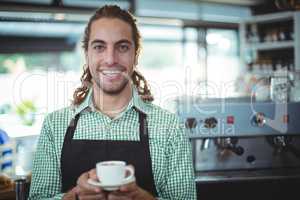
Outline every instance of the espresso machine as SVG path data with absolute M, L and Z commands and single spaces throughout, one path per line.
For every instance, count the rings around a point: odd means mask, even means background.
M 226 98 L 204 99 L 193 97 L 184 97 L 176 99 L 176 111 L 181 120 L 185 124 L 187 135 L 191 142 L 193 150 L 193 160 L 199 199 L 215 199 L 219 197 L 226 196 L 231 199 L 254 199 L 289 199 L 289 195 L 296 195 L 297 190 L 295 186 L 300 184 L 300 102 L 294 102 L 283 103 L 270 101 L 258 102 L 250 98 Z

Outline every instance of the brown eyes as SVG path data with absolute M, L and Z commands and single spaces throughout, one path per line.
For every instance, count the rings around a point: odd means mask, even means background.
M 120 53 L 124 53 L 128 51 L 130 48 L 131 47 L 127 44 L 120 44 L 116 46 L 116 50 Z M 101 52 L 105 51 L 106 47 L 105 45 L 96 45 L 92 48 L 95 50 L 96 50 L 96 51 L 101 53 Z
M 94 49 L 99 52 L 100 52 L 104 51 L 105 47 L 106 46 L 101 45 L 97 45 L 92 48 Z
M 122 53 L 127 52 L 129 50 L 129 46 L 125 44 L 122 44 L 118 46 L 118 51 Z

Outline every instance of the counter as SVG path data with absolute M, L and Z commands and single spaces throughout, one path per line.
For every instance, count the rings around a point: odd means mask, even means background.
M 7 188 L 9 189 L 1 190 L 0 191 L 0 200 L 15 200 L 16 198 L 16 196 L 14 188 Z
M 293 168 L 295 169 L 278 169 L 270 170 L 232 171 L 206 172 L 196 173 L 196 182 L 198 199 L 210 200 L 224 198 L 222 199 L 239 200 L 256 200 L 254 199 L 263 200 L 274 200 L 295 199 L 295 196 L 299 196 L 300 174 L 300 169 Z
M 271 169 L 251 170 L 247 170 L 225 171 L 203 172 L 196 172 L 196 182 L 210 183 L 219 182 L 217 183 L 224 182 L 245 181 L 262 180 L 283 179 L 287 179 L 300 178 L 300 169 L 296 168 L 287 168 L 285 169 Z

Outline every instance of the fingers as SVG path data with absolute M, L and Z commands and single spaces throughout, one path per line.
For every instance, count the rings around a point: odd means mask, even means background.
M 119 190 L 122 192 L 131 192 L 137 190 L 137 187 L 136 182 L 132 182 L 132 183 L 127 184 L 120 187 Z M 134 176 L 134 173 L 135 169 L 133 165 L 128 165 L 128 167 L 132 169 L 133 173 Z M 126 176 L 127 178 L 130 174 L 130 171 L 126 171 Z
M 84 190 L 86 189 L 79 188 L 76 192 L 77 195 L 80 196 L 85 196 L 94 195 L 101 194 L 104 192 L 97 192 L 89 190 Z
M 109 193 L 108 198 L 108 199 L 112 200 L 120 198 L 120 199 L 121 200 L 124 198 L 124 200 L 131 199 L 135 199 L 135 197 L 137 197 L 139 189 L 139 187 L 135 184 L 137 183 L 132 183 L 120 187 L 119 190 Z M 121 197 L 123 198 L 121 199 L 120 197 Z
M 89 177 L 90 179 L 89 174 L 93 172 L 85 172 L 87 173 L 83 173 L 78 179 L 77 182 L 78 190 L 81 190 L 77 192 L 83 192 L 85 193 L 90 192 L 94 192 L 96 193 L 101 192 L 101 188 L 96 186 L 94 186 L 88 183 L 88 182 Z
M 103 193 L 95 195 L 84 195 L 78 196 L 78 199 L 81 200 L 107 200 L 106 195 Z
M 94 180 L 98 180 L 97 174 L 96 173 L 96 169 L 93 169 L 88 172 L 89 176 L 89 178 L 93 179 Z
M 107 196 L 106 192 L 102 191 L 101 188 L 96 188 L 96 190 L 92 189 L 87 189 L 87 187 L 78 185 L 75 191 L 78 197 L 78 199 L 83 200 L 91 200 L 95 199 L 102 200 L 106 200 L 106 196 Z
M 127 195 L 126 195 L 119 193 L 110 193 L 107 198 L 107 200 L 133 200 L 133 198 Z
M 133 192 L 137 190 L 138 188 L 136 184 L 136 182 L 134 182 L 124 185 L 122 185 L 119 190 L 122 192 Z
M 145 190 L 144 190 L 141 188 L 134 182 L 120 187 L 119 191 L 117 191 L 110 194 L 118 196 L 119 195 L 125 195 L 123 196 L 129 197 L 133 199 L 154 199 L 154 198 L 150 193 Z

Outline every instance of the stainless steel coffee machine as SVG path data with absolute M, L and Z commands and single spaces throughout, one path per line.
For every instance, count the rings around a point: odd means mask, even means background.
M 186 126 L 187 134 L 192 143 L 194 165 L 198 187 L 199 198 L 210 199 L 211 196 L 223 194 L 232 195 L 240 193 L 237 198 L 256 187 L 257 192 L 251 193 L 253 198 L 275 199 L 281 196 L 284 198 L 291 193 L 291 189 L 295 183 L 292 181 L 296 181 L 299 186 L 300 180 L 300 103 L 255 102 L 248 98 L 204 99 L 192 97 L 185 97 L 177 100 L 177 113 Z M 280 187 L 280 193 L 276 194 L 276 187 Z M 269 187 L 273 190 L 267 191 Z M 282 188 L 286 186 L 286 191 Z

